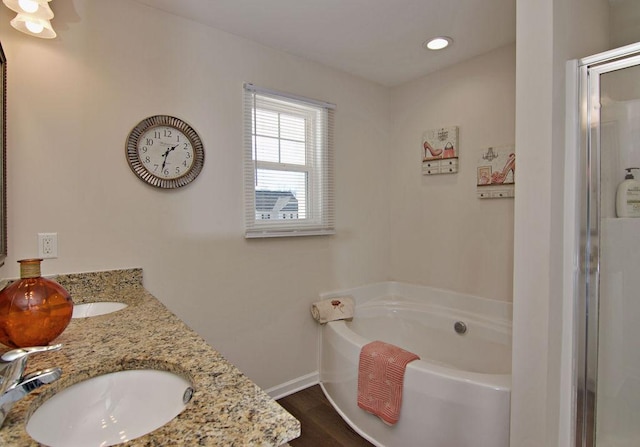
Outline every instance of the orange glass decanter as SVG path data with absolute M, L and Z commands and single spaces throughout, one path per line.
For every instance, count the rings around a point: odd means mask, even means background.
M 40 268 L 41 259 L 19 260 L 20 266 L 20 280 L 14 282 L 3 289 L 0 293 L 0 343 L 13 348 L 46 345 L 60 335 L 70 322 L 73 309 L 73 302 L 68 292 L 55 281 L 41 277 Z

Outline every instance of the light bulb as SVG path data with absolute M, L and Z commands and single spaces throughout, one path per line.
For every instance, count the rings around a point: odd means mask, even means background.
M 19 14 L 21 14 L 44 20 L 51 20 L 54 16 L 53 12 L 48 4 L 48 0 L 2 0 L 5 6 Z
M 56 34 L 51 25 L 50 21 L 42 18 L 34 17 L 25 13 L 19 13 L 10 23 L 12 27 L 22 32 L 36 37 L 50 39 L 56 37 Z
M 433 50 L 439 50 L 445 48 L 452 43 L 452 39 L 448 37 L 436 37 L 424 43 L 423 46 L 428 49 Z
M 44 27 L 42 24 L 29 21 L 26 21 L 25 24 L 26 28 L 31 32 L 35 34 L 39 34 L 43 31 Z
M 18 3 L 21 9 L 26 12 L 29 13 L 33 13 L 37 11 L 39 7 L 39 5 L 36 1 L 32 0 L 19 0 Z

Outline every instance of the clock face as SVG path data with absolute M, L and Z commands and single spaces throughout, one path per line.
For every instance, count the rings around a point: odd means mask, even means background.
M 187 174 L 193 166 L 195 160 L 193 144 L 184 133 L 173 127 L 160 125 L 150 128 L 141 135 L 138 141 L 138 156 L 143 166 L 148 172 L 157 177 L 164 179 L 175 179 Z
M 128 136 L 126 150 L 127 160 L 132 170 L 140 179 L 153 186 L 160 188 L 176 188 L 186 185 L 195 179 L 201 171 L 204 161 L 204 151 L 202 143 L 198 135 L 193 128 L 180 119 L 165 115 L 156 115 L 148 118 L 140 122 L 131 132 Z

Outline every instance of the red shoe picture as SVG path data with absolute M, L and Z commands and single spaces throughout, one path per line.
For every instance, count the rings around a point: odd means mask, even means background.
M 497 171 L 491 174 L 491 184 L 503 184 L 507 178 L 510 171 L 512 174 L 512 179 L 510 183 L 515 183 L 515 154 L 511 153 L 508 158 L 502 171 Z
M 441 158 L 443 151 L 443 149 L 435 149 L 426 141 L 425 140 L 423 144 L 424 152 L 424 160 L 435 158 Z M 431 155 L 430 158 L 427 154 L 428 151 Z

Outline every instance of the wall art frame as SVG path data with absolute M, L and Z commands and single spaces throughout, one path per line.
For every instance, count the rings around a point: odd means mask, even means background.
M 458 155 L 459 148 L 458 141 L 458 135 L 459 131 L 458 126 L 449 126 L 430 130 L 423 132 L 422 139 L 422 175 L 445 174 L 452 174 L 458 172 L 458 164 L 459 160 Z
M 480 199 L 497 198 L 513 198 L 515 194 L 515 179 L 516 153 L 514 145 L 496 147 L 489 147 L 481 150 L 477 162 L 477 197 Z

